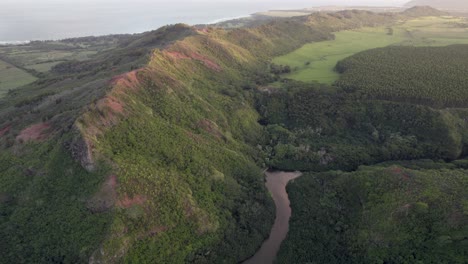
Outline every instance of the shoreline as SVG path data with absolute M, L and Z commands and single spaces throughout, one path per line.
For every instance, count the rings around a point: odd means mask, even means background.
M 35 40 L 18 41 L 19 40 L 15 41 L 0 41 L 0 46 L 11 45 L 22 45 L 31 43 L 31 42 Z
M 284 12 L 290 12 L 294 13 L 299 11 L 304 12 L 303 15 L 307 15 L 308 13 L 321 12 L 331 12 L 340 11 L 336 9 L 338 6 L 317 6 L 315 7 L 310 7 L 287 9 L 277 9 L 273 8 L 264 11 L 260 10 L 253 13 L 229 17 L 223 17 L 202 23 L 193 23 L 187 24 L 191 26 L 204 25 L 212 25 L 233 20 L 244 19 L 250 19 L 256 16 L 268 16 L 267 13 Z M 106 34 L 86 35 L 79 35 L 72 37 L 60 37 L 45 39 L 16 40 L 0 40 L 0 45 L 17 45 L 28 44 L 34 41 L 60 41 L 65 39 L 69 39 L 85 37 L 99 37 L 113 35 L 127 35 L 140 34 L 166 26 L 175 24 L 177 23 L 167 23 L 165 24 L 154 28 L 150 30 L 138 32 L 139 31 L 124 33 L 114 33 L 110 32 Z M 352 6 L 339 6 L 341 11 L 342 10 L 357 8 Z M 369 8 L 373 8 L 377 10 L 383 7 L 375 6 L 377 7 L 367 7 Z M 385 8 L 391 8 L 390 6 Z M 279 18 L 282 16 L 276 16 Z

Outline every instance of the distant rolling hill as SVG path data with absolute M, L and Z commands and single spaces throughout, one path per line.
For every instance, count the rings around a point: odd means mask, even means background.
M 405 5 L 406 7 L 419 6 L 430 6 L 436 8 L 445 9 L 456 10 L 463 9 L 468 10 L 468 1 L 464 0 L 412 0 Z
M 448 15 L 449 13 L 441 11 L 437 9 L 433 8 L 429 6 L 415 6 L 410 8 L 409 8 L 402 12 L 405 16 L 411 17 L 430 16 L 441 16 Z

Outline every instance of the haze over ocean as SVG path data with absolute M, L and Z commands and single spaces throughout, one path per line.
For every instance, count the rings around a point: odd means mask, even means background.
M 295 0 L 289 1 L 269 0 L 254 0 L 250 1 L 244 0 L 220 0 L 216 1 L 204 0 L 176 0 L 172 1 L 150 0 L 79 0 L 0 0 L 0 43 L 20 41 L 59 39 L 84 36 L 131 33 L 137 33 L 152 30 L 168 24 L 180 23 L 195 24 L 209 23 L 219 20 L 247 16 L 252 13 L 274 9 L 291 9 L 333 4 L 340 4 L 340 0 L 332 1 L 313 1 Z M 382 0 L 378 1 L 363 1 L 357 0 L 346 4 L 358 4 L 393 5 L 401 4 L 401 1 Z

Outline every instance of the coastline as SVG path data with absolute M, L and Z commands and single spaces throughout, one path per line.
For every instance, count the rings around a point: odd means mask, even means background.
M 242 19 L 251 18 L 251 17 L 256 14 L 251 14 L 247 15 L 244 15 L 231 17 L 227 17 L 214 20 L 213 20 L 204 24 L 208 25 L 212 25 L 215 24 L 232 20 Z
M 25 41 L 0 41 L 0 46 L 11 45 L 19 45 L 28 44 L 32 42 L 34 40 L 29 40 Z
M 35 39 L 27 40 L 0 40 L 0 46 L 17 45 L 22 45 L 29 44 L 34 41 L 60 41 L 64 39 L 70 39 L 68 38 L 60 38 L 58 39 L 49 39 L 33 40 Z M 190 26 L 205 25 L 213 25 L 215 24 L 233 20 L 242 19 L 246 19 L 251 18 L 256 14 L 251 14 L 247 15 L 243 15 L 231 17 L 225 17 L 213 20 L 200 24 L 189 24 Z M 141 32 L 137 32 L 121 34 L 117 33 L 113 33 L 100 35 L 80 36 L 73 37 L 71 38 L 92 37 L 99 37 L 111 35 L 124 35 L 141 34 L 146 32 L 148 31 L 145 31 Z M 159 27 L 158 28 L 166 26 L 171 24 L 167 24 Z M 157 29 L 156 27 L 154 30 Z

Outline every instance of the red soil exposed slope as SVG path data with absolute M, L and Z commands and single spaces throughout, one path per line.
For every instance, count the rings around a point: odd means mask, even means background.
M 0 137 L 4 136 L 11 128 L 11 125 L 9 125 L 5 127 L 1 129 L 0 130 Z
M 185 53 L 174 51 L 166 51 L 168 52 L 164 52 L 171 58 L 175 60 L 184 59 L 191 59 L 202 62 L 208 68 L 218 72 L 222 71 L 222 67 L 217 63 L 210 59 L 196 52 L 194 52 L 188 55 L 183 54 Z
M 28 127 L 22 130 L 20 133 L 16 138 L 19 141 L 41 141 L 46 139 L 49 135 L 49 133 L 47 133 L 50 128 L 50 124 L 44 123 L 39 123 Z

